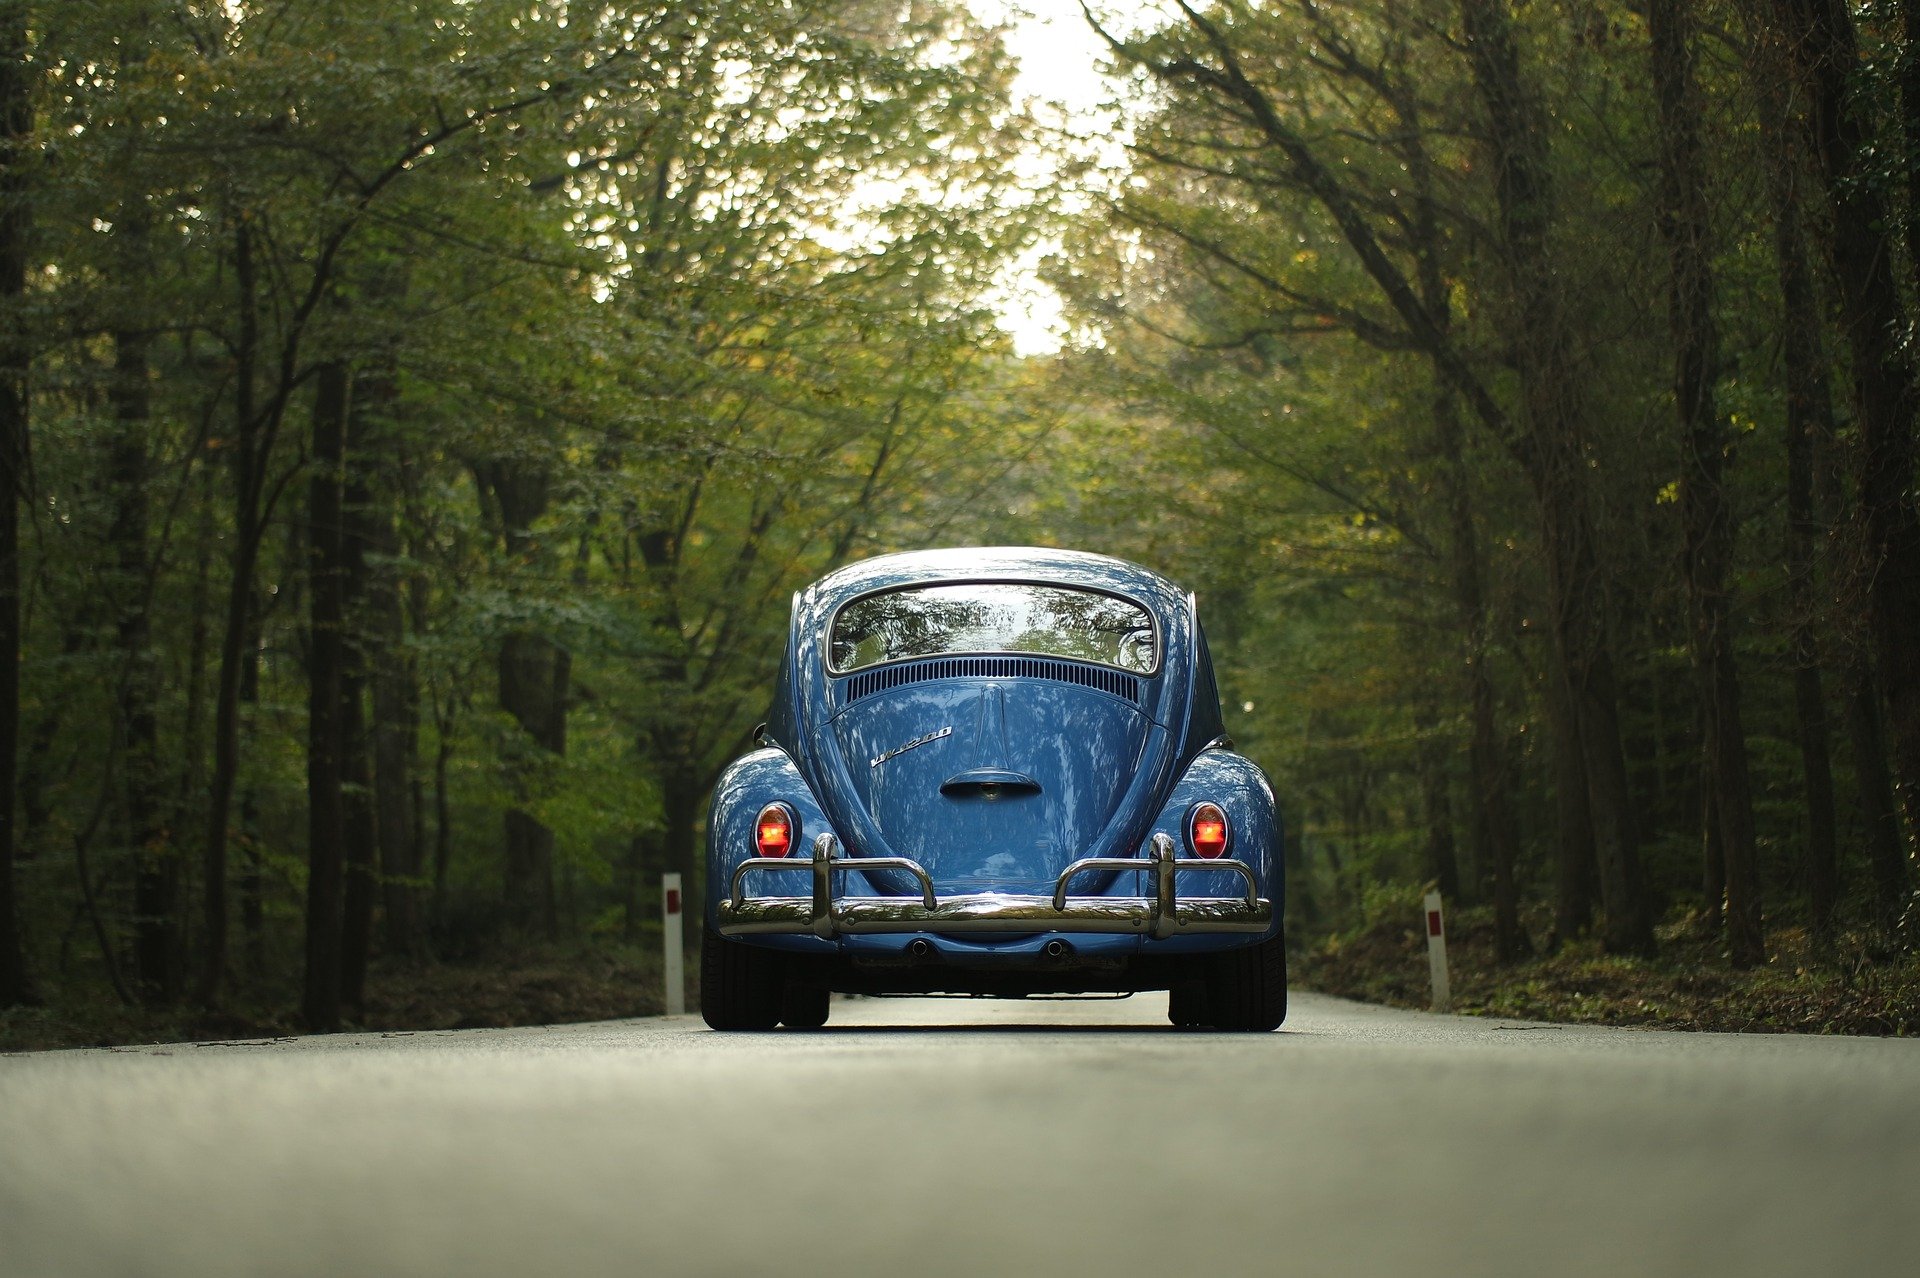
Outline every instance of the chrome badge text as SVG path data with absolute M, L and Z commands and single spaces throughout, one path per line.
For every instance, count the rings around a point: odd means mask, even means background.
M 881 764 L 906 752 L 950 735 L 953 728 L 949 725 L 912 740 L 876 756 L 870 762 L 870 767 L 876 768 Z

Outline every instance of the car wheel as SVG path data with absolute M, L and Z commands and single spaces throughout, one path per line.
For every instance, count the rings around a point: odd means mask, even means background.
M 1204 1026 L 1208 1021 L 1205 983 L 1198 981 L 1176 983 L 1169 989 L 1168 1017 L 1171 1024 L 1177 1027 L 1190 1028 Z
M 781 1003 L 780 1022 L 789 1028 L 808 1029 L 821 1027 L 828 1021 L 830 1007 L 830 990 L 788 982 Z
M 784 956 L 777 952 L 728 940 L 709 929 L 703 935 L 701 973 L 701 1016 L 715 1030 L 764 1030 L 774 1028 L 780 1018 L 785 972 Z
M 1205 987 L 1208 1018 L 1216 1029 L 1228 1031 L 1268 1032 L 1277 1028 L 1285 1019 L 1287 1008 L 1287 977 L 1284 932 L 1278 932 L 1272 937 L 1253 945 L 1210 956 Z

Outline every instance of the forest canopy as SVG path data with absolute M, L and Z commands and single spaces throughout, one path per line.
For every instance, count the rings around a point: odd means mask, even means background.
M 2 0 L 0 70 L 0 1004 L 285 1005 L 313 1029 L 356 1019 L 372 964 L 406 968 L 514 942 L 633 946 L 648 928 L 660 871 L 695 878 L 708 789 L 763 716 L 794 590 L 836 565 L 894 548 L 1005 543 L 1065 545 L 1139 559 L 1198 590 L 1233 735 L 1272 775 L 1288 822 L 1289 922 L 1298 939 L 1353 926 L 1428 885 L 1487 914 L 1503 960 L 1577 942 L 1628 956 L 1704 936 L 1737 968 L 1765 963 L 1782 931 L 1878 954 L 1909 949 L 1920 794 L 1920 515 L 1914 487 L 1915 307 L 1920 305 L 1920 4 L 1701 0 L 1188 0 L 1072 12 L 1095 35 L 1114 100 L 1101 137 L 1021 97 L 1006 29 L 956 0 L 736 0 L 637 7 L 544 0 Z M 1020 355 L 995 318 L 1019 263 L 1041 250 L 1070 324 L 1061 351 Z

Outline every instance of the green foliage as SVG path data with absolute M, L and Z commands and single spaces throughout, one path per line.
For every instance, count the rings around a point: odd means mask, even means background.
M 1022 190 L 1022 154 L 1041 133 L 1015 102 L 1000 36 L 961 4 L 761 0 L 604 7 L 548 0 L 69 0 L 27 7 L 34 133 L 14 167 L 34 211 L 29 285 L 2 316 L 31 348 L 33 464 L 25 558 L 20 860 L 29 953 L 59 998 L 176 999 L 226 917 L 239 998 L 284 999 L 301 956 L 315 796 L 375 841 L 380 953 L 481 953 L 502 932 L 639 939 L 657 871 L 694 869 L 707 788 L 762 715 L 794 589 L 849 558 L 930 542 L 1065 544 L 1138 558 L 1197 589 L 1232 733 L 1275 777 L 1287 823 L 1295 928 L 1349 938 L 1378 930 L 1456 847 L 1463 899 L 1492 894 L 1488 776 L 1508 791 L 1519 898 L 1539 940 L 1560 861 L 1553 708 L 1556 579 L 1531 455 L 1526 268 L 1552 279 L 1576 457 L 1643 861 L 1657 914 L 1682 914 L 1699 891 L 1701 799 L 1670 338 L 1646 26 L 1633 6 L 1357 1 L 1277 6 L 1220 0 L 1118 44 L 1129 166 L 1067 193 Z M 1820 444 L 1819 616 L 1794 600 L 1781 495 L 1788 428 L 1776 231 L 1745 27 L 1698 42 L 1735 558 L 1729 575 L 1765 885 L 1778 919 L 1805 912 L 1807 818 L 1792 665 L 1809 621 L 1829 674 L 1860 670 L 1865 564 L 1850 517 L 1850 421 Z M 1906 225 L 1913 215 L 1901 85 L 1911 54 L 1889 8 L 1861 7 L 1855 96 L 1875 149 L 1861 167 Z M 1541 237 L 1520 263 L 1470 13 L 1511 27 L 1518 114 L 1540 123 Z M 364 725 L 332 782 L 314 745 L 316 546 L 348 542 L 343 688 Z M 1046 236 L 1080 344 L 1052 358 L 1016 360 L 989 311 L 1010 263 Z M 1870 750 L 1838 749 L 1844 923 L 1867 920 Z M 220 713 L 237 715 L 231 803 L 221 806 Z M 339 474 L 313 460 L 331 424 L 347 439 Z M 1846 378 L 1845 332 L 1827 326 L 1829 376 Z M 1476 686 L 1494 728 L 1475 763 Z M 336 485 L 344 529 L 313 526 Z M 227 916 L 198 912 L 226 885 Z
M 412 898 L 431 935 L 382 932 L 383 945 L 466 954 L 523 911 L 500 887 L 514 852 L 502 819 L 521 812 L 550 840 L 540 865 L 564 933 L 640 936 L 656 871 L 685 864 L 711 779 L 760 716 L 784 635 L 786 594 L 835 563 L 880 545 L 929 537 L 998 455 L 978 445 L 1008 427 L 1006 347 L 983 300 L 1046 211 L 1012 183 L 1024 123 L 995 34 L 958 5 L 862 6 L 786 0 L 606 8 L 555 0 L 203 4 L 193 0 L 75 0 L 30 8 L 35 290 L 7 316 L 32 334 L 35 448 L 23 729 L 33 744 L 21 779 L 27 939 L 34 963 L 62 991 L 105 979 L 131 996 L 166 1001 L 185 991 L 148 941 L 196 963 L 221 679 L 237 689 L 239 748 L 223 843 L 240 994 L 273 998 L 300 963 L 312 778 L 310 484 L 342 482 L 351 544 L 346 689 L 366 730 L 346 743 L 345 812 L 377 811 L 379 912 Z M 346 471 L 329 477 L 312 464 L 325 382 L 345 371 Z M 225 657 L 223 605 L 237 572 L 245 615 Z M 128 706 L 151 710 L 152 746 L 129 730 Z
M 1699 689 L 1690 663 L 1665 257 L 1652 174 L 1657 140 L 1643 14 L 1628 7 L 1374 3 L 1263 6 L 1224 0 L 1115 45 L 1113 63 L 1132 70 L 1130 170 L 1093 190 L 1051 273 L 1090 340 L 1058 362 L 1072 403 L 1004 526 L 1137 557 L 1196 585 L 1219 666 L 1230 731 L 1273 774 L 1290 825 L 1295 927 L 1315 931 L 1370 923 L 1386 895 L 1436 877 L 1435 841 L 1457 847 L 1466 901 L 1492 893 L 1491 849 L 1477 807 L 1487 782 L 1470 767 L 1469 665 L 1485 672 L 1520 853 L 1516 870 L 1524 900 L 1552 901 L 1559 865 L 1550 707 L 1552 570 L 1514 425 L 1529 413 L 1516 265 L 1501 258 L 1501 167 L 1465 17 L 1473 9 L 1512 24 L 1520 111 L 1545 120 L 1545 255 L 1566 331 L 1596 555 L 1642 860 L 1655 911 L 1699 899 L 1701 872 Z M 1767 908 L 1788 921 L 1804 910 L 1808 813 L 1794 697 L 1785 563 L 1782 303 L 1766 176 L 1771 158 L 1753 116 L 1754 72 L 1747 29 L 1698 42 L 1721 344 L 1717 393 L 1729 427 L 1728 499 L 1738 525 L 1733 606 Z M 1837 728 L 1836 672 L 1858 663 L 1860 619 L 1842 474 L 1850 439 L 1844 426 L 1820 462 L 1830 605 L 1817 620 Z M 1885 15 L 1863 11 L 1870 58 L 1859 87 L 1889 145 L 1898 118 L 1894 72 L 1912 56 Z M 1849 920 L 1870 916 L 1863 844 L 1841 840 Z M 1381 282 L 1396 271 L 1445 340 L 1425 338 Z M 1462 619 L 1462 561 L 1478 572 L 1478 623 Z M 1857 794 L 1840 774 L 1841 828 L 1858 830 Z M 1469 377 L 1485 388 L 1501 421 L 1473 409 L 1461 388 Z

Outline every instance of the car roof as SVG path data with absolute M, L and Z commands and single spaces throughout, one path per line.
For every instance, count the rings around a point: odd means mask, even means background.
M 1136 597 L 1143 602 L 1166 605 L 1183 598 L 1185 592 L 1162 575 L 1135 563 L 1109 556 L 1050 547 L 959 547 L 888 554 L 857 562 L 820 579 L 809 592 L 818 606 L 830 608 L 859 595 L 906 586 L 952 581 L 1017 580 L 1091 588 Z

